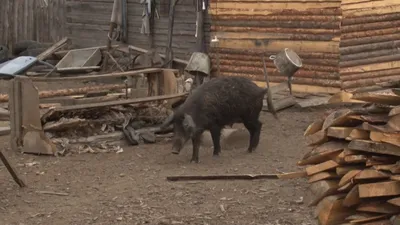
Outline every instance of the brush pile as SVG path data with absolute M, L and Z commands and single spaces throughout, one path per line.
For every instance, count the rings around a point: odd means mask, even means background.
M 321 225 L 356 224 L 382 225 L 391 224 L 400 224 L 400 97 L 398 89 L 389 89 L 379 91 L 353 94 L 353 99 L 366 102 L 363 107 L 356 109 L 340 109 L 330 113 L 325 119 L 318 119 L 307 128 L 304 135 L 308 145 L 313 149 L 305 155 L 298 165 L 306 167 L 307 176 L 313 198 L 310 202 L 309 206 L 315 206 L 315 215 Z

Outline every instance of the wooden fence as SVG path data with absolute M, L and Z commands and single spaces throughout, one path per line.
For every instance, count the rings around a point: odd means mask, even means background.
M 209 12 L 212 18 L 211 37 L 217 36 L 219 40 L 217 46 L 210 49 L 215 71 L 217 50 L 220 56 L 220 70 L 222 76 L 245 76 L 257 81 L 264 81 L 261 57 L 264 52 L 268 56 L 276 53 L 287 47 L 297 52 L 303 60 L 303 68 L 296 73 L 294 80 L 294 89 L 302 91 L 306 88 L 312 91 L 337 92 L 341 85 L 339 75 L 339 52 L 341 13 L 341 0 L 319 1 L 299 1 L 281 0 L 252 2 L 248 1 L 216 0 L 211 0 L 211 6 Z M 267 65 L 271 82 L 282 82 L 286 79 L 276 71 L 272 61 L 268 61 Z M 323 88 L 310 88 L 318 86 Z
M 261 56 L 264 52 L 268 56 L 276 53 L 286 47 L 295 50 L 303 60 L 303 68 L 297 72 L 294 78 L 294 90 L 311 91 L 336 92 L 341 89 L 348 89 L 373 85 L 379 82 L 395 80 L 400 78 L 400 40 L 400 27 L 400 1 L 386 0 L 365 1 L 353 0 L 328 0 L 324 1 L 306 0 L 243 1 L 235 0 L 210 0 L 209 15 L 206 16 L 205 32 L 207 47 L 211 37 L 217 36 L 219 40 L 217 46 L 208 49 L 213 62 L 213 72 L 215 73 L 217 51 L 220 57 L 220 70 L 222 76 L 246 76 L 258 82 L 264 82 Z M 9 46 L 19 40 L 30 39 L 46 42 L 54 42 L 65 36 L 70 37 L 75 45 L 85 47 L 105 44 L 112 10 L 113 0 L 5 0 L 0 6 L 0 43 Z M 128 44 L 148 49 L 152 41 L 161 54 L 165 52 L 167 40 L 169 0 L 156 1 L 159 18 L 155 19 L 153 37 L 140 33 L 143 7 L 138 0 L 128 0 Z M 173 42 L 172 46 L 176 57 L 188 59 L 195 48 L 196 17 L 194 0 L 180 0 L 176 7 Z M 268 60 L 267 65 L 272 82 L 277 83 L 286 79 L 276 71 L 272 61 Z
M 341 55 L 340 70 L 343 89 L 348 89 L 369 86 L 382 82 L 396 80 L 400 80 L 400 12 L 400 1 L 386 0 L 356 2 L 353 0 L 342 0 L 342 7 L 343 15 L 341 32 L 342 30 L 340 50 Z
M 10 47 L 14 43 L 21 40 L 35 40 L 43 42 L 52 42 L 60 40 L 64 35 L 65 24 L 64 15 L 65 9 L 64 0 L 2 0 L 2 4 L 0 4 L 0 44 L 6 45 Z
M 107 38 L 113 4 L 113 0 L 92 0 L 80 1 L 66 0 L 67 8 L 67 20 L 68 36 L 72 39 L 73 43 L 83 46 L 88 46 L 105 45 Z M 155 18 L 154 27 L 154 35 L 150 36 L 140 33 L 142 22 L 143 5 L 141 5 L 139 0 L 128 0 L 128 43 L 140 47 L 148 49 L 152 40 L 159 52 L 164 53 L 166 49 L 168 28 L 169 6 L 169 0 L 162 0 L 158 1 L 156 6 L 159 18 Z M 175 18 L 172 48 L 176 57 L 187 59 L 189 58 L 194 49 L 196 41 L 195 35 L 196 29 L 196 14 L 194 0 L 180 0 L 175 10 Z M 207 17 L 205 26 L 206 42 L 209 43 L 209 17 Z

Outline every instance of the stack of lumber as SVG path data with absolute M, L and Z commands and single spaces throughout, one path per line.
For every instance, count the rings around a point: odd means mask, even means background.
M 352 99 L 368 102 L 360 109 L 340 109 L 332 112 L 324 119 L 318 119 L 310 125 L 305 132 L 306 142 L 312 149 L 297 165 L 305 166 L 308 180 L 313 198 L 310 202 L 310 206 L 316 206 L 315 214 L 321 225 L 354 224 L 367 224 L 371 225 L 384 224 L 398 224 L 400 220 L 400 98 L 396 89 L 355 94 Z M 397 223 L 392 222 L 399 219 Z

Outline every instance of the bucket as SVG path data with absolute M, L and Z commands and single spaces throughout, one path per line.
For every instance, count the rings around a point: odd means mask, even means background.
M 280 74 L 284 75 L 290 78 L 294 75 L 297 70 L 302 67 L 302 61 L 300 57 L 292 50 L 288 48 L 286 48 L 280 52 L 276 55 L 273 55 L 269 58 L 274 61 L 274 63 L 275 67 L 279 70 Z
M 276 55 L 272 55 L 271 54 L 270 59 L 274 61 L 274 66 L 278 69 L 279 73 L 288 77 L 288 82 L 287 80 L 289 91 L 289 93 L 292 94 L 292 79 L 293 75 L 297 72 L 298 69 L 302 67 L 302 61 L 300 57 L 292 50 L 288 48 L 286 48 L 280 52 Z

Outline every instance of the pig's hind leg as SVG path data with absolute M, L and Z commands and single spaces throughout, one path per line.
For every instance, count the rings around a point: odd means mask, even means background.
M 248 152 L 252 152 L 255 150 L 259 143 L 259 139 L 262 126 L 262 124 L 258 119 L 248 120 L 244 120 L 244 126 L 246 127 L 250 134 L 250 138 L 249 143 Z
M 221 150 L 220 142 L 221 132 L 222 128 L 220 127 L 213 127 L 210 131 L 213 143 L 214 151 L 213 149 L 213 154 L 214 156 L 218 156 L 220 154 Z

